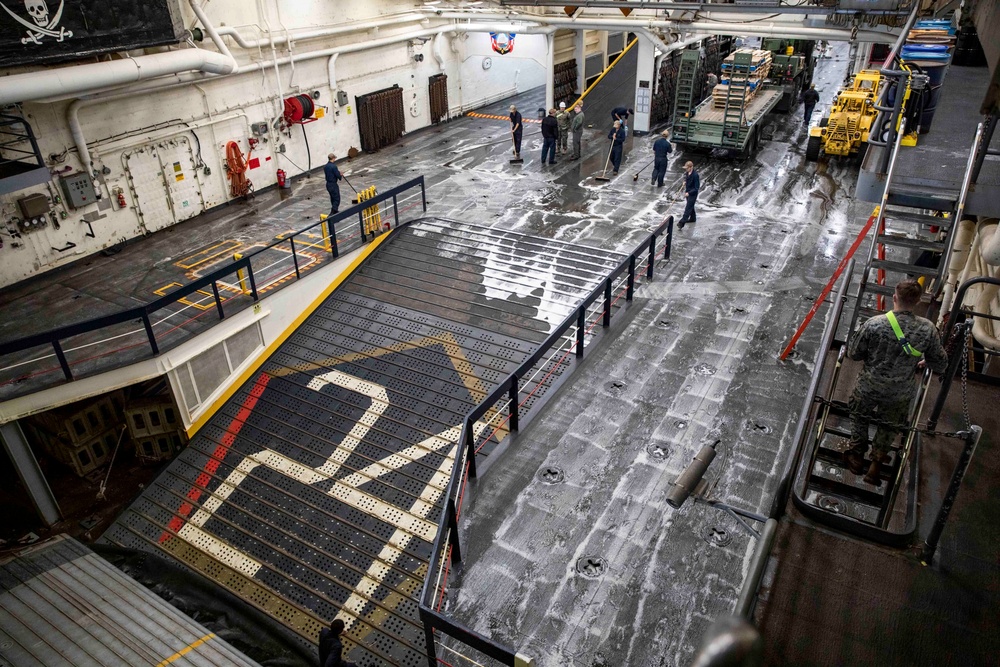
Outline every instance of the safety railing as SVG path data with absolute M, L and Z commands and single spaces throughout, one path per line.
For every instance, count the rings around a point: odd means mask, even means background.
M 258 301 L 262 291 L 275 289 L 300 278 L 305 271 L 367 241 L 379 232 L 372 227 L 373 209 L 383 207 L 379 215 L 380 229 L 400 225 L 400 214 L 419 205 L 426 212 L 427 204 L 424 177 L 420 176 L 379 194 L 366 191 L 369 196 L 358 204 L 254 250 L 199 278 L 141 306 L 0 343 L 0 359 L 7 358 L 8 363 L 0 365 L 0 392 L 9 385 L 42 378 L 25 386 L 30 392 L 57 381 L 72 381 L 82 374 L 90 375 L 134 362 L 176 345 L 212 325 L 202 318 L 214 310 L 219 321 L 234 312 Z M 45 346 L 52 350 L 27 359 L 10 359 L 16 355 Z M 154 314 L 177 304 L 181 305 L 156 319 Z M 356 217 L 359 227 L 349 224 Z M 418 187 L 419 193 L 405 194 Z
M 642 279 L 652 280 L 655 262 L 661 257 L 669 260 L 671 250 L 673 219 L 671 215 L 593 289 L 583 300 L 519 367 L 510 374 L 464 418 L 457 444 L 457 450 L 451 473 L 420 599 L 419 612 L 424 627 L 428 665 L 437 667 L 435 631 L 441 632 L 471 648 L 505 665 L 515 665 L 522 659 L 515 650 L 477 632 L 442 612 L 441 606 L 452 564 L 461 562 L 461 546 L 459 540 L 459 521 L 469 482 L 477 476 L 476 455 L 504 429 L 516 432 L 536 392 L 571 355 L 582 359 L 587 338 L 599 324 L 605 328 L 611 325 L 613 310 L 621 299 L 631 302 Z M 657 250 L 657 238 L 666 236 L 661 250 Z

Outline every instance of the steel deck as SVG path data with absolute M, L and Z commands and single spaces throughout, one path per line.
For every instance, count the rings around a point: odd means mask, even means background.
M 621 254 L 438 219 L 427 219 L 395 231 L 262 363 L 199 431 L 188 447 L 104 534 L 103 542 L 163 554 L 212 579 L 312 643 L 322 627 L 339 614 L 348 624 L 345 645 L 354 661 L 414 666 L 426 663 L 416 600 L 423 582 L 463 417 L 537 346 L 623 258 Z M 534 388 L 533 402 L 558 381 L 563 367 L 554 366 Z

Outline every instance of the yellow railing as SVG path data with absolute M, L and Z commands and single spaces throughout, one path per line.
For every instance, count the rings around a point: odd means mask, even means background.
M 374 235 L 382 231 L 382 222 L 380 208 L 378 204 L 363 210 L 362 215 L 364 233 Z M 374 185 L 358 192 L 358 203 L 374 198 L 378 194 Z
M 639 38 L 635 38 L 624 49 L 608 66 L 598 77 L 581 95 L 569 108 L 572 109 L 578 104 L 582 103 L 584 99 L 616 65 L 635 45 Z

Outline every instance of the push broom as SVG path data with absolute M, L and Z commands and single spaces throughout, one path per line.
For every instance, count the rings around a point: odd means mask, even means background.
M 518 153 L 513 129 L 511 130 L 512 140 L 512 146 L 515 157 L 509 160 L 509 164 L 520 164 L 524 162 L 523 158 L 520 158 Z
M 602 175 L 595 177 L 595 180 L 601 182 L 607 182 L 612 179 L 606 177 L 606 173 L 607 167 L 610 162 L 610 158 L 612 153 L 614 144 L 614 140 L 612 140 L 611 147 L 608 154 L 604 168 L 602 171 Z

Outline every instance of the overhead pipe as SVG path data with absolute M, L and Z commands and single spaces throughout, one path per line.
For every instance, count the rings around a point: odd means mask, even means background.
M 56 96 L 76 95 L 187 71 L 199 71 L 207 74 L 226 75 L 236 71 L 237 63 L 220 37 L 194 0 L 190 0 L 192 8 L 221 53 L 203 49 L 186 49 L 109 61 L 37 71 L 8 76 L 0 79 L 0 105 L 28 102 Z
M 409 23 L 425 22 L 429 20 L 427 16 L 420 14 L 409 13 L 399 16 L 382 18 L 378 20 L 366 21 L 299 32 L 286 32 L 285 37 L 279 36 L 275 37 L 275 44 L 282 44 L 289 40 L 297 42 L 343 34 Z M 264 39 L 252 40 L 246 39 L 236 27 L 221 27 L 217 29 L 219 35 L 232 37 L 241 48 L 254 50 L 264 46 L 269 46 L 270 42 Z
M 844 40 L 850 31 L 806 26 L 799 22 L 769 22 L 765 24 L 752 24 L 740 21 L 723 23 L 710 21 L 685 21 L 627 18 L 623 16 L 617 17 L 574 18 L 557 16 L 452 11 L 444 12 L 424 7 L 419 10 L 441 19 L 458 20 L 483 19 L 492 20 L 525 21 L 564 28 L 607 30 L 618 29 L 637 31 L 643 28 L 651 30 L 655 28 L 720 35 L 783 37 L 833 41 Z M 854 39 L 861 42 L 889 42 L 897 38 L 897 32 L 888 30 L 858 30 Z

